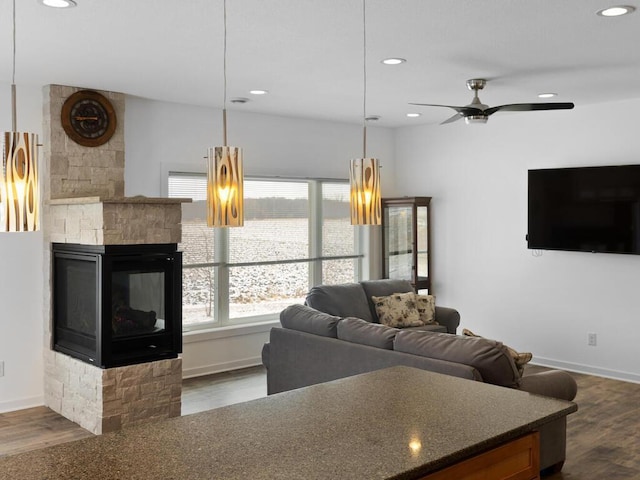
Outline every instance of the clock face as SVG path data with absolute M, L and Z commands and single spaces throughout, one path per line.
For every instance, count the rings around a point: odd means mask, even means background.
M 93 147 L 101 145 L 107 142 L 115 132 L 116 124 L 116 115 L 113 107 L 107 98 L 97 92 L 86 90 L 73 93 L 65 102 L 62 108 L 61 119 L 63 127 L 68 136 L 77 143 L 84 146 Z

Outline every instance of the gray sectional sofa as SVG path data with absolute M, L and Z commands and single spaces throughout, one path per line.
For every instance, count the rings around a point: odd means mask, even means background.
M 271 329 L 269 343 L 264 346 L 262 353 L 263 363 L 267 369 L 268 394 L 272 394 L 397 365 L 403 365 L 455 376 L 571 401 L 576 395 L 577 387 L 574 379 L 567 372 L 555 371 L 521 375 L 508 349 L 499 341 L 454 335 L 460 319 L 458 312 L 450 308 L 436 307 L 436 321 L 442 325 L 435 330 L 431 326 L 396 329 L 378 323 L 371 297 L 411 291 L 411 285 L 407 282 L 391 280 L 380 280 L 359 283 L 316 287 L 309 292 L 305 305 L 291 305 L 280 314 L 281 326 Z M 545 426 L 541 432 L 541 469 L 558 471 L 565 459 L 566 419 L 562 418 Z

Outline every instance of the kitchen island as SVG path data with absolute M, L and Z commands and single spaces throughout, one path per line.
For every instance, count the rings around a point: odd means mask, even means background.
M 407 367 L 393 367 L 209 411 L 126 428 L 118 432 L 7 457 L 0 459 L 0 479 L 41 480 L 94 480 L 303 479 L 419 479 L 483 453 L 527 438 L 541 426 L 574 412 L 578 407 L 573 403 Z

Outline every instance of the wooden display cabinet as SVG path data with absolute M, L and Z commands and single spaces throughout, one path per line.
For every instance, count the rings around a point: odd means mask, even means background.
M 433 294 L 432 288 L 433 280 L 430 269 L 430 205 L 431 197 L 404 197 L 400 198 L 382 198 L 383 218 L 382 222 L 383 230 L 383 269 L 385 278 L 407 280 L 412 284 L 416 292 L 426 290 L 429 294 Z

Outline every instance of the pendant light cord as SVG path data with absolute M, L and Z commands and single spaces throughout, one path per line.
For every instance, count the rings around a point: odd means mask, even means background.
M 224 24 L 223 37 L 224 37 L 223 44 L 223 109 L 223 146 L 227 146 L 227 125 L 226 114 L 227 92 L 227 21 L 226 0 L 223 0 L 223 20 Z
M 13 0 L 13 6 L 12 21 L 13 31 L 12 38 L 13 42 L 12 63 L 12 83 L 11 87 L 12 103 L 12 130 L 13 132 L 17 131 L 17 120 L 16 97 L 15 77 L 16 47 L 16 4 L 15 0 Z
M 367 70 L 366 66 L 367 60 L 366 28 L 366 0 L 362 0 L 362 4 L 363 26 L 363 158 L 366 158 L 367 133 L 366 128 L 366 109 L 367 87 Z

